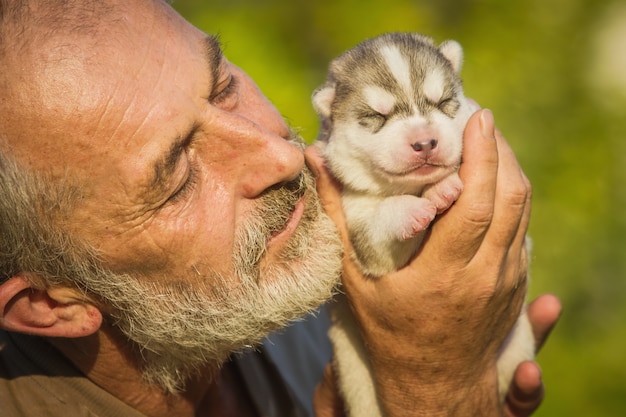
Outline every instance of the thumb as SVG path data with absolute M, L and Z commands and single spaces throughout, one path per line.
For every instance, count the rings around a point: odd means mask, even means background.
M 348 247 L 349 243 L 346 224 L 342 206 L 341 194 L 342 188 L 338 181 L 334 178 L 328 170 L 319 149 L 315 146 L 310 146 L 304 151 L 307 164 L 314 175 L 316 179 L 317 191 L 321 200 L 324 210 L 328 216 L 332 219 L 339 231 L 345 247 Z
M 463 158 L 459 173 L 464 185 L 464 189 L 456 203 L 433 224 L 433 231 L 429 239 L 430 246 L 436 249 L 440 255 L 445 258 L 440 260 L 444 264 L 456 261 L 460 259 L 471 260 L 479 248 L 490 225 L 494 207 L 494 201 L 496 189 L 496 178 L 498 166 L 498 158 L 494 120 L 492 114 L 489 110 L 480 110 L 469 119 L 464 133 Z M 443 252 L 441 248 L 448 248 Z M 454 240 L 449 238 L 455 236 Z

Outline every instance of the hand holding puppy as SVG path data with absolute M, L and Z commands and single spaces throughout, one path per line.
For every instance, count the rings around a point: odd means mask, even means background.
M 511 150 L 495 127 L 491 113 L 485 109 L 471 116 L 464 135 L 464 157 L 459 174 L 465 187 L 458 201 L 436 221 L 415 259 L 405 268 L 375 280 L 364 278 L 348 255 L 344 258 L 344 287 L 366 343 L 383 408 L 388 415 L 406 415 L 407 411 L 415 415 L 464 415 L 480 413 L 486 415 L 498 409 L 497 387 L 495 363 L 498 351 L 521 310 L 525 293 L 527 262 L 524 240 L 530 213 L 530 186 Z M 339 226 L 348 252 L 350 247 L 341 208 L 340 190 L 313 149 L 306 151 L 311 165 L 318 175 L 318 187 L 327 211 Z

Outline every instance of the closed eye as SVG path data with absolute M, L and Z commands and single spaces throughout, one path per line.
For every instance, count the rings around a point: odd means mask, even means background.
M 386 121 L 388 116 L 378 112 L 373 112 L 365 115 L 364 117 L 372 119 L 375 119 L 379 121 Z
M 437 109 L 449 117 L 453 117 L 456 112 L 460 106 L 459 100 L 454 96 L 452 97 L 445 98 L 439 101 L 436 105 Z
M 444 98 L 437 103 L 437 107 L 441 109 L 442 109 L 449 104 L 452 100 L 452 98 Z
M 214 93 L 209 97 L 209 101 L 213 104 L 218 106 L 224 104 L 228 98 L 232 96 L 236 92 L 238 83 L 237 80 L 233 74 L 229 72 L 225 78 L 217 83 Z
M 198 172 L 193 162 L 189 161 L 188 164 L 187 174 L 184 180 L 180 186 L 174 191 L 166 201 L 166 205 L 172 205 L 186 198 L 190 192 L 192 192 L 198 180 Z M 183 156 L 183 157 L 187 158 L 188 156 L 186 151 Z
M 388 119 L 388 116 L 378 112 L 374 111 L 367 111 L 360 116 L 358 120 L 360 125 L 374 132 L 377 132 L 384 126 Z
M 194 125 L 186 135 L 182 136 L 174 142 L 169 151 L 161 161 L 157 165 L 155 171 L 156 176 L 153 182 L 153 188 L 157 190 L 163 199 L 159 207 L 164 208 L 172 205 L 186 198 L 198 182 L 199 171 L 197 167 L 193 146 L 198 134 L 198 128 Z

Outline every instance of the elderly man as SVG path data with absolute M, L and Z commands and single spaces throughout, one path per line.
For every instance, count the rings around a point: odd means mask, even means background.
M 438 221 L 421 253 L 407 268 L 375 282 L 365 281 L 348 258 L 342 259 L 340 236 L 345 236 L 337 188 L 312 149 L 306 150 L 309 170 L 299 141 L 245 73 L 225 59 L 215 38 L 198 31 L 161 0 L 4 0 L 0 2 L 0 241 L 0 398 L 3 416 L 25 415 L 94 416 L 209 416 L 282 415 L 264 408 L 255 398 L 291 393 L 290 383 L 275 375 L 268 357 L 255 362 L 267 365 L 267 373 L 252 372 L 235 352 L 259 342 L 264 336 L 329 300 L 340 276 L 363 329 L 383 405 L 389 416 L 410 415 L 528 415 L 540 402 L 542 385 L 534 362 L 519 367 L 506 410 L 501 409 L 496 395 L 495 364 L 498 350 L 523 304 L 526 270 L 523 240 L 530 214 L 530 188 L 506 143 L 495 131 L 491 114 L 485 110 L 471 118 L 465 137 L 467 152 L 461 174 L 467 188 L 456 205 Z M 558 301 L 546 296 L 531 306 L 530 316 L 541 341 L 558 316 Z M 330 371 L 316 392 L 316 415 L 340 415 L 339 401 Z M 250 384 L 250 373 L 262 382 Z M 315 184 L 325 204 L 323 212 Z

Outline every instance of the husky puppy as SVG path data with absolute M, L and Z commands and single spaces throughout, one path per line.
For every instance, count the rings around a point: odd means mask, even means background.
M 405 266 L 415 254 L 429 225 L 436 215 L 450 207 L 459 196 L 463 187 L 457 172 L 461 161 L 463 131 L 470 116 L 476 109 L 464 96 L 459 75 L 463 56 L 461 45 L 454 41 L 447 41 L 437 47 L 431 38 L 417 34 L 391 33 L 368 40 L 341 55 L 331 63 L 327 82 L 313 94 L 313 104 L 321 119 L 321 130 L 316 145 L 320 148 L 330 170 L 343 186 L 342 202 L 356 261 L 365 275 L 375 278 Z M 335 366 L 348 413 L 352 417 L 381 416 L 365 350 L 347 303 L 340 299 L 333 311 L 333 325 L 329 334 L 335 349 Z M 503 399 L 517 364 L 534 356 L 534 340 L 527 318 L 523 314 L 499 358 L 499 382 Z

